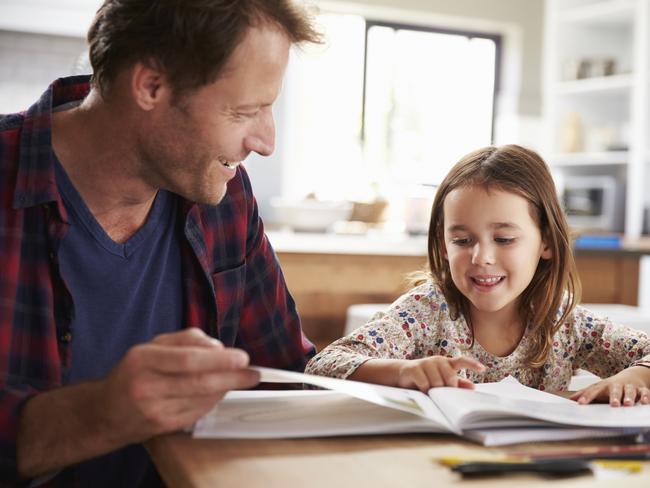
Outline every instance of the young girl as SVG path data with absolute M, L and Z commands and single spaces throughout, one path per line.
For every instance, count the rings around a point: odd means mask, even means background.
M 327 347 L 308 363 L 306 372 L 428 391 L 431 387 L 446 386 L 473 388 L 474 383 L 498 381 L 511 374 L 523 384 L 543 390 L 567 390 L 573 371 L 581 367 L 605 379 L 573 395 L 578 402 L 607 401 L 613 406 L 650 403 L 650 340 L 645 333 L 612 323 L 577 305 L 580 287 L 572 254 L 567 224 L 548 167 L 536 153 L 516 145 L 483 148 L 466 156 L 453 167 L 438 189 L 433 205 L 429 230 L 429 253 L 430 273 L 424 281 L 393 303 L 385 313 L 376 314 L 370 322 Z

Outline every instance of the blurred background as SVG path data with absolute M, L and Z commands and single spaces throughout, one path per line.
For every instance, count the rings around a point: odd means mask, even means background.
M 317 20 L 326 40 L 325 44 L 293 49 L 281 96 L 274 107 L 277 129 L 277 150 L 269 159 L 251 155 L 245 164 L 251 176 L 261 213 L 310 336 L 323 343 L 341 335 L 350 304 L 390 301 L 406 288 L 403 275 L 426 264 L 426 234 L 430 207 L 436 187 L 452 165 L 467 152 L 489 144 L 519 143 L 539 151 L 550 165 L 571 225 L 580 239 L 576 250 L 587 302 L 625 305 L 630 313 L 650 307 L 648 252 L 649 165 L 650 16 L 648 0 L 332 0 L 309 2 L 319 12 Z M 27 109 L 56 77 L 90 72 L 84 35 L 100 0 L 0 0 L 0 114 Z

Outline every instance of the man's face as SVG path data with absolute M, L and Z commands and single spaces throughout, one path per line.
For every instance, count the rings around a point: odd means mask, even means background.
M 289 55 L 290 41 L 284 33 L 271 25 L 261 25 L 250 29 L 232 54 L 219 78 L 213 83 L 205 85 L 176 101 L 170 96 L 153 111 L 147 130 L 138 137 L 139 158 L 143 162 L 141 176 L 154 187 L 166 189 L 198 203 L 218 204 L 225 195 L 227 182 L 235 176 L 237 167 L 252 151 L 267 157 L 274 151 L 275 127 L 271 108 L 280 90 Z

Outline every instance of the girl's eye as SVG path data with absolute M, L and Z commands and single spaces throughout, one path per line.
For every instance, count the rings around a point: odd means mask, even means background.
M 514 242 L 515 240 L 515 238 L 503 237 L 496 237 L 494 241 L 500 244 L 510 244 Z
M 453 239 L 452 240 L 452 244 L 460 246 L 465 246 L 469 244 L 470 243 L 470 239 L 468 238 L 455 238 Z

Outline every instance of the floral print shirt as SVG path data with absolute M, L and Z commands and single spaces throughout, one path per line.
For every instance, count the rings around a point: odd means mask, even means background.
M 510 374 L 522 384 L 542 390 L 567 391 L 573 372 L 578 369 L 587 370 L 602 378 L 609 377 L 636 363 L 650 366 L 650 339 L 646 333 L 613 323 L 606 318 L 597 316 L 581 306 L 577 306 L 555 335 L 551 351 L 545 363 L 540 368 L 532 368 L 525 361 L 532 342 L 527 329 L 514 352 L 504 357 L 496 356 L 486 351 L 476 340 L 472 347 L 470 329 L 462 316 L 455 320 L 450 319 L 448 307 L 441 290 L 430 281 L 409 291 L 393 303 L 386 312 L 379 312 L 366 324 L 328 346 L 309 362 L 305 372 L 318 375 L 346 378 L 367 360 L 375 358 L 392 359 L 418 359 L 435 355 L 451 357 L 468 356 L 475 358 L 487 367 L 483 373 L 463 369 L 458 374 L 476 383 L 499 381 Z

